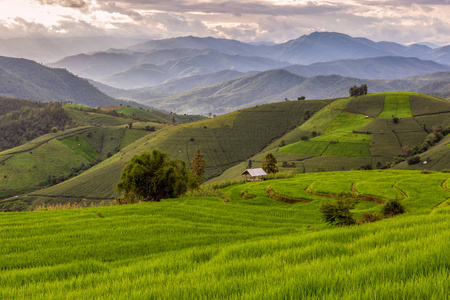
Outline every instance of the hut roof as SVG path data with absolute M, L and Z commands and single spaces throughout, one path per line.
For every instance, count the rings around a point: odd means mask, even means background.
M 261 168 L 256 168 L 254 169 L 247 169 L 240 175 L 249 175 L 253 177 L 260 176 L 264 176 L 268 174 Z

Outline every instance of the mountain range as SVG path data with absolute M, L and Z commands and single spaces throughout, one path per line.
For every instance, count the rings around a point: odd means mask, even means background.
M 75 75 L 63 69 L 57 68 L 50 68 L 30 60 L 18 58 L 4 57 L 0 56 L 0 96 L 36 100 L 44 102 L 55 101 L 64 101 L 87 105 L 92 107 L 106 105 L 111 105 L 124 104 L 136 106 L 144 106 L 143 104 L 139 104 L 127 101 L 119 100 L 107 95 L 100 91 L 86 80 Z
M 54 67 L 65 68 L 73 73 L 117 88 L 128 89 L 161 85 L 178 79 L 211 74 L 226 70 L 242 72 L 259 71 L 282 68 L 302 76 L 329 75 L 333 74 L 370 79 L 395 79 L 441 71 L 450 71 L 450 45 L 434 49 L 425 45 L 414 44 L 406 46 L 391 42 L 376 42 L 363 38 L 354 38 L 345 34 L 329 32 L 316 32 L 282 44 L 270 45 L 258 45 L 245 43 L 234 40 L 192 37 L 192 36 L 149 41 L 126 48 L 93 53 L 70 56 L 49 65 Z
M 450 97 L 450 72 L 438 72 L 430 74 L 399 79 L 384 80 L 371 80 L 335 75 L 321 75 L 310 77 L 301 76 L 282 69 L 261 72 L 228 80 L 209 86 L 193 89 L 183 92 L 172 94 L 158 91 L 158 87 L 128 90 L 113 89 L 100 84 L 93 83 L 102 91 L 114 97 L 128 99 L 141 102 L 156 108 L 179 113 L 200 114 L 221 114 L 244 108 L 267 103 L 289 100 L 295 100 L 299 97 L 304 96 L 308 99 L 319 99 L 343 97 L 348 96 L 350 86 L 367 84 L 369 88 L 369 93 L 393 91 L 405 91 L 425 93 L 445 98 Z M 187 85 L 188 78 L 180 82 L 180 86 Z M 178 81 L 173 81 L 170 85 L 177 86 Z

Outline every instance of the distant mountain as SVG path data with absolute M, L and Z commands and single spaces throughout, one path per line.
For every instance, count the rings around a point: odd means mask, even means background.
M 86 80 L 76 76 L 63 69 L 55 69 L 47 67 L 30 60 L 6 57 L 0 57 L 0 96 L 36 100 L 45 102 L 56 101 L 71 101 L 75 103 L 83 104 L 91 107 L 105 105 L 124 103 L 109 96 L 101 92 Z
M 284 68 L 287 70 L 298 75 L 310 77 L 320 75 L 330 75 L 334 74 L 343 76 L 367 79 L 395 79 L 418 75 L 422 75 L 442 71 L 450 71 L 450 66 L 439 64 L 433 61 L 426 61 L 411 57 L 386 56 L 384 57 L 367 58 L 357 59 L 347 59 L 328 62 L 316 63 L 309 65 L 296 65 Z
M 158 86 L 135 89 L 131 90 L 134 91 L 144 92 L 144 91 L 156 93 L 181 93 L 192 89 L 204 87 L 213 85 L 229 80 L 253 74 L 258 73 L 257 71 L 245 72 L 241 72 L 234 70 L 224 70 L 221 71 L 204 75 L 197 75 L 169 81 L 168 83 Z
M 199 75 L 205 75 L 225 70 L 233 70 L 242 72 L 257 71 L 286 67 L 290 64 L 261 57 L 247 57 L 236 55 L 229 55 L 213 50 L 209 50 L 206 52 L 195 56 L 174 60 L 168 61 L 161 65 L 147 64 L 138 65 L 124 71 L 105 77 L 98 79 L 99 82 L 119 88 L 129 89 L 138 87 L 153 86 L 163 84 L 170 80 Z
M 22 38 L 0 39 L 0 55 L 9 57 L 24 58 L 34 60 L 38 62 L 47 63 L 56 61 L 68 56 L 82 53 L 86 53 L 96 51 L 103 51 L 113 47 L 118 48 L 125 48 L 143 41 L 142 39 L 128 38 L 104 37 L 78 37 L 74 38 Z
M 158 40 L 153 40 L 138 44 L 128 48 L 134 51 L 141 52 L 146 52 L 150 50 L 162 50 L 185 49 L 212 49 L 230 55 L 253 56 L 266 56 L 271 52 L 271 47 L 266 45 L 252 45 L 235 40 L 207 37 L 203 38 L 190 36 L 182 37 Z
M 367 58 L 385 56 L 392 56 L 415 57 L 426 60 L 433 60 L 440 63 L 450 64 L 450 59 L 446 55 L 450 55 L 450 50 L 443 47 L 437 49 L 433 49 L 427 46 L 415 44 L 407 46 L 392 42 L 375 42 L 365 38 L 355 38 L 348 35 L 334 32 L 316 32 L 272 47 L 276 53 L 273 57 L 276 59 L 283 60 L 298 64 L 310 64 L 318 62 L 324 62 L 345 59 L 352 59 Z M 436 53 L 440 53 L 443 57 L 439 57 Z
M 144 64 L 152 64 L 157 65 L 165 63 L 171 60 L 175 60 L 199 55 L 208 51 L 203 49 L 184 49 L 162 50 L 151 50 L 147 52 L 137 52 L 129 50 L 113 49 L 103 52 L 99 52 L 91 54 L 80 54 L 67 57 L 57 62 L 48 64 L 49 66 L 54 67 L 66 68 L 71 72 L 80 76 L 96 80 L 113 74 L 122 72 L 128 69 Z
M 182 93 L 160 98 L 150 99 L 143 102 L 158 108 L 183 113 L 193 113 L 204 114 L 210 112 L 217 114 L 221 114 L 243 108 L 266 103 L 283 101 L 287 99 L 296 100 L 299 96 L 304 96 L 308 99 L 320 99 L 342 97 L 348 96 L 348 91 L 351 86 L 365 84 L 369 86 L 369 93 L 396 91 L 427 92 L 432 95 L 443 97 L 450 97 L 450 92 L 447 88 L 450 82 L 450 72 L 441 72 L 420 76 L 411 77 L 403 79 L 385 80 L 373 80 L 345 77 L 338 75 L 303 77 L 284 70 L 272 70 L 227 81 L 208 87 L 195 89 Z M 440 90 L 435 94 L 432 87 L 439 84 Z
M 175 93 L 181 93 L 192 89 L 214 85 L 218 83 L 232 79 L 242 77 L 259 72 L 245 72 L 247 73 L 231 70 L 222 71 L 205 75 L 197 75 L 169 81 L 168 83 L 152 87 L 138 88 L 128 90 L 115 88 L 92 80 L 88 80 L 102 92 L 115 98 L 130 99 L 137 101 L 144 101 L 150 99 L 166 97 L 170 96 Z

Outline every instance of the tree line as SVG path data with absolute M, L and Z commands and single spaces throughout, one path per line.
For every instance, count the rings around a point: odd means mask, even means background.
M 16 147 L 40 136 L 56 130 L 61 130 L 74 125 L 72 120 L 64 110 L 61 103 L 57 102 L 47 103 L 42 103 L 35 101 L 21 100 L 9 98 L 0 98 L 0 107 L 2 107 L 2 111 L 0 114 L 0 151 Z
M 357 96 L 366 95 L 368 91 L 367 85 L 365 84 L 363 84 L 359 87 L 356 86 L 356 85 L 350 88 L 349 91 L 350 96 Z

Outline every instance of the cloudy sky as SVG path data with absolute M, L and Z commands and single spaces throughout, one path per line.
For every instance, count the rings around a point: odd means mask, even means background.
M 282 42 L 316 31 L 333 31 L 345 33 L 355 37 L 366 37 L 376 41 L 385 40 L 403 43 L 430 42 L 442 45 L 450 44 L 450 0 L 318 0 L 314 1 L 294 0 L 244 0 L 240 1 L 184 0 L 119 0 L 115 1 L 103 0 L 0 0 L 0 38 L 60 36 L 117 36 L 147 38 L 162 38 L 191 35 L 230 38 L 248 42 L 258 41 Z

